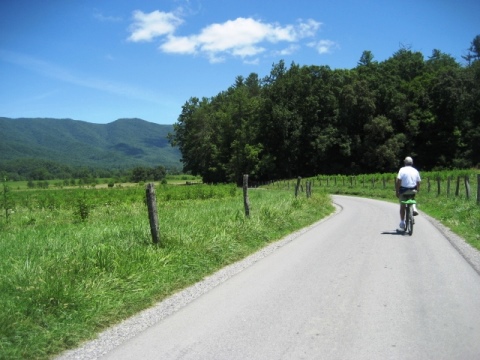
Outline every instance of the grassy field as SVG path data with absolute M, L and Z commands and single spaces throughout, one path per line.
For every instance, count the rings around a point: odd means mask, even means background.
M 134 187 L 33 190 L 14 190 L 3 193 L 5 202 L 9 205 L 8 216 L 0 219 L 0 359 L 46 359 L 87 339 L 93 338 L 96 333 L 181 289 L 198 281 L 215 271 L 254 252 L 267 244 L 320 219 L 333 211 L 327 194 L 319 192 L 307 199 L 305 195 L 296 198 L 291 190 L 250 190 L 250 217 L 246 218 L 244 214 L 242 190 L 232 185 L 214 186 L 200 185 L 186 186 L 156 186 L 160 227 L 161 247 L 152 244 L 143 187 Z
M 200 280 L 209 274 L 256 251 L 271 242 L 319 220 L 333 211 L 328 194 L 343 194 L 382 199 L 396 203 L 393 181 L 395 173 L 353 177 L 321 176 L 303 180 L 300 196 L 294 197 L 295 181 L 284 181 L 249 190 L 250 204 L 250 217 L 245 217 L 242 191 L 232 185 L 211 186 L 205 185 L 178 186 L 187 182 L 195 183 L 197 179 L 176 179 L 167 183 L 176 185 L 156 185 L 160 227 L 161 246 L 152 245 L 145 200 L 145 184 L 118 184 L 113 187 L 73 187 L 40 189 L 28 189 L 25 183 L 5 184 L 1 195 L 0 244 L 0 359 L 47 359 L 65 349 L 74 347 L 84 340 L 93 338 L 101 330 Z M 480 250 L 480 207 L 476 202 L 476 173 L 470 175 L 472 194 L 468 200 L 463 186 L 456 197 L 454 187 L 447 193 L 446 180 L 450 174 L 423 174 L 422 190 L 417 197 L 420 210 L 436 218 Z M 305 197 L 306 180 L 312 183 L 312 198 Z M 439 193 L 436 179 L 441 179 Z
M 109 187 L 109 185 L 114 185 L 111 187 L 144 187 L 144 183 L 134 183 L 128 182 L 123 179 L 101 178 L 96 178 L 94 179 L 83 180 L 77 179 L 52 180 L 42 181 L 23 181 L 7 182 L 10 189 L 16 191 L 20 190 L 49 189 L 67 189 L 90 188 L 95 188 L 100 189 Z M 175 185 L 197 184 L 202 183 L 201 177 L 190 175 L 167 175 L 164 180 L 164 184 Z

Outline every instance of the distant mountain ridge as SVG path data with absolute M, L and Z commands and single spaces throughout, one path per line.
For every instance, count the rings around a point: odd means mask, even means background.
M 168 142 L 167 135 L 174 132 L 173 125 L 162 125 L 135 118 L 131 119 L 119 119 L 107 124 L 96 124 L 78 120 L 66 119 L 38 118 L 10 118 L 0 117 L 0 164 L 21 159 L 38 159 L 52 161 L 71 166 L 85 166 L 99 168 L 122 169 L 138 166 L 155 167 L 160 165 L 167 168 L 174 167 L 181 169 L 181 153 L 177 148 L 173 148 Z

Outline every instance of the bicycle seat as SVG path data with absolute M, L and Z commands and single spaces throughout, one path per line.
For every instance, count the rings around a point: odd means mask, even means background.
M 416 203 L 416 201 L 412 199 L 408 199 L 410 200 L 402 201 L 400 202 L 407 205 L 417 204 Z

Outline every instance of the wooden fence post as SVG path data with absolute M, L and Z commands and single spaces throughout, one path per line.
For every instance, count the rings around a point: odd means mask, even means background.
M 449 197 L 450 193 L 451 182 L 451 178 L 449 175 L 447 178 L 447 197 Z
M 460 180 L 460 176 L 457 176 L 456 188 L 455 192 L 455 196 L 459 196 Z
M 309 181 L 307 184 L 307 198 L 310 198 L 312 193 L 312 181 Z
M 480 174 L 477 174 L 477 204 L 480 205 Z
M 243 177 L 243 191 L 244 203 L 245 213 L 246 217 L 249 217 L 250 211 L 249 207 L 248 188 L 248 175 L 244 174 Z
M 469 200 L 470 198 L 471 190 L 470 188 L 469 177 L 467 174 L 464 178 L 464 180 L 466 191 L 466 199 Z
M 437 177 L 437 195 L 440 195 L 441 191 L 441 181 L 440 177 Z
M 298 194 L 300 187 L 301 179 L 300 175 L 297 179 L 297 183 L 295 189 L 295 197 L 299 196 L 298 195 Z
M 159 244 L 160 241 L 158 215 L 157 210 L 155 191 L 153 183 L 148 183 L 146 189 L 146 199 L 147 203 L 150 226 L 152 238 L 154 244 Z

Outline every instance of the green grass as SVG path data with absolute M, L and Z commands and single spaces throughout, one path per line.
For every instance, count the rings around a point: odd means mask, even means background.
M 167 175 L 165 179 L 166 180 L 168 184 L 179 184 L 184 185 L 188 183 L 189 184 L 197 184 L 202 183 L 202 179 L 200 176 L 196 176 L 184 174 L 180 175 Z
M 101 330 L 200 280 L 211 273 L 260 249 L 268 243 L 315 222 L 333 211 L 327 195 L 319 191 L 308 199 L 303 195 L 295 198 L 292 190 L 249 190 L 251 210 L 249 219 L 244 216 L 242 191 L 230 185 L 214 187 L 203 185 L 190 186 L 158 186 L 156 190 L 160 224 L 161 246 L 152 245 L 143 188 L 13 191 L 8 194 L 15 204 L 7 221 L 0 217 L 0 359 L 46 359 L 66 349 L 74 347 L 84 340 L 93 338 Z M 88 209 L 86 217 L 80 216 L 78 209 L 82 203 Z
M 0 222 L 0 359 L 46 359 L 95 336 L 101 330 L 124 319 L 205 277 L 215 271 L 252 253 L 294 231 L 309 225 L 331 213 L 333 209 L 327 194 L 344 194 L 381 199 L 397 203 L 393 188 L 393 175 L 387 175 L 386 185 L 359 177 L 352 186 L 348 180 L 319 177 L 313 179 L 313 196 L 307 199 L 303 193 L 297 198 L 293 197 L 296 180 L 274 183 L 264 189 L 250 190 L 250 218 L 244 216 L 242 191 L 232 185 L 156 186 L 160 228 L 161 246 L 152 245 L 145 201 L 145 188 L 139 185 L 110 188 L 24 190 L 13 187 L 6 194 L 9 206 L 8 223 L 2 208 Z M 476 202 L 476 193 L 468 200 L 463 192 L 457 197 L 436 192 L 435 187 L 423 187 L 417 198 L 419 209 L 439 220 L 480 250 L 480 207 Z
M 480 206 L 473 201 L 469 201 L 461 197 L 457 198 L 452 196 L 451 198 L 439 197 L 427 197 L 423 199 L 419 208 L 442 223 L 449 228 L 455 233 L 463 238 L 471 245 L 478 250 L 480 250 Z

